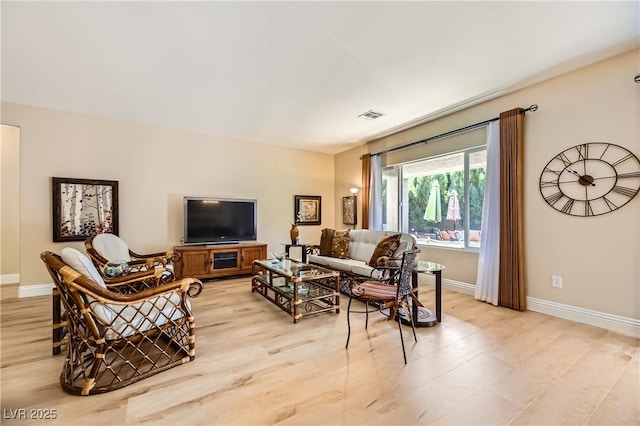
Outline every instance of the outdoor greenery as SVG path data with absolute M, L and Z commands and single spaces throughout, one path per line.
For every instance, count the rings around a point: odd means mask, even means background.
M 464 186 L 464 175 L 463 170 L 449 173 L 427 176 L 416 177 L 409 179 L 409 229 L 412 233 L 423 234 L 432 233 L 433 228 L 446 229 L 451 230 L 464 228 L 465 207 Z M 469 170 L 469 201 L 470 207 L 469 211 L 470 229 L 480 229 L 481 225 L 485 178 L 485 169 L 478 168 Z M 429 222 L 424 217 L 434 179 L 439 182 L 442 220 L 438 222 Z M 456 190 L 459 196 L 460 212 L 462 219 L 455 222 L 446 218 L 452 188 Z

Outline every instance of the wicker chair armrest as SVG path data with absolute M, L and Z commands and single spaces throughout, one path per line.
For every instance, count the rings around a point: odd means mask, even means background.
M 173 260 L 173 251 L 161 252 L 146 254 L 139 254 L 129 249 L 130 256 L 135 260 L 140 259 L 147 260 L 151 259 L 155 262 L 162 262 L 164 265 Z
M 107 287 L 111 290 L 121 293 L 129 293 L 133 291 L 139 291 L 143 288 L 154 287 L 170 280 L 165 279 L 163 272 L 167 270 L 164 268 L 158 268 L 156 269 L 147 269 L 142 271 L 130 272 L 114 277 L 107 277 L 103 275 L 103 279 Z M 174 278 L 172 274 L 171 279 Z
M 101 303 L 128 305 L 132 305 L 136 303 L 143 302 L 151 298 L 170 293 L 182 293 L 184 298 L 188 295 L 194 297 L 194 292 L 190 290 L 193 286 L 197 287 L 202 285 L 200 281 L 194 278 L 187 278 L 177 281 L 173 281 L 153 287 L 146 288 L 138 292 L 125 294 L 106 289 L 66 265 L 60 270 L 60 274 L 64 277 L 65 282 L 71 287 L 82 293 L 89 295 Z

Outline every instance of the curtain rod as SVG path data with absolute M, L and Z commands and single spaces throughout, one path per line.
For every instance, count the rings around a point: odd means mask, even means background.
M 391 148 L 375 153 L 371 154 L 371 156 L 377 156 L 382 155 L 399 150 L 409 148 L 421 144 L 425 144 L 433 141 L 439 139 L 468 131 L 480 127 L 484 126 L 494 121 L 500 120 L 498 116 L 487 120 L 450 131 L 434 136 L 428 137 L 428 138 L 413 142 L 403 145 Z M 535 112 L 538 108 L 538 104 L 534 104 L 527 108 L 522 111 L 524 112 Z

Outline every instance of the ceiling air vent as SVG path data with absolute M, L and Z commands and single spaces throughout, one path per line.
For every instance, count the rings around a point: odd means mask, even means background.
M 386 114 L 379 112 L 378 112 L 371 110 L 368 111 L 359 115 L 359 117 L 365 118 L 367 119 L 374 120 L 381 117 L 382 116 Z

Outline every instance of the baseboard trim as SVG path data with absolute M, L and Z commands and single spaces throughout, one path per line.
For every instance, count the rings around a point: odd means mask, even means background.
M 4 285 L 15 284 L 20 282 L 20 275 L 19 273 L 15 273 L 13 274 L 4 274 L 0 275 L 0 285 Z
M 54 287 L 54 283 L 50 283 L 46 284 L 42 284 L 22 286 L 18 287 L 18 298 L 24 298 L 51 295 L 51 291 Z
M 635 338 L 640 339 L 640 320 L 597 311 L 573 306 L 531 297 L 527 297 L 527 309 L 536 312 L 547 314 L 552 316 L 574 321 L 606 329 Z
M 442 287 L 450 290 L 469 295 L 473 296 L 475 289 L 475 285 L 470 284 L 463 282 L 442 278 Z M 419 274 L 419 284 L 423 285 L 425 284 L 434 287 L 435 285 L 435 276 L 431 274 Z
M 573 306 L 527 296 L 526 301 L 528 310 L 541 313 L 560 318 L 595 326 L 635 338 L 640 339 L 640 320 Z M 443 288 L 469 295 L 474 296 L 475 289 L 475 285 L 471 284 L 447 279 L 442 279 Z M 435 277 L 432 275 L 421 274 L 420 279 L 420 284 L 435 286 Z

